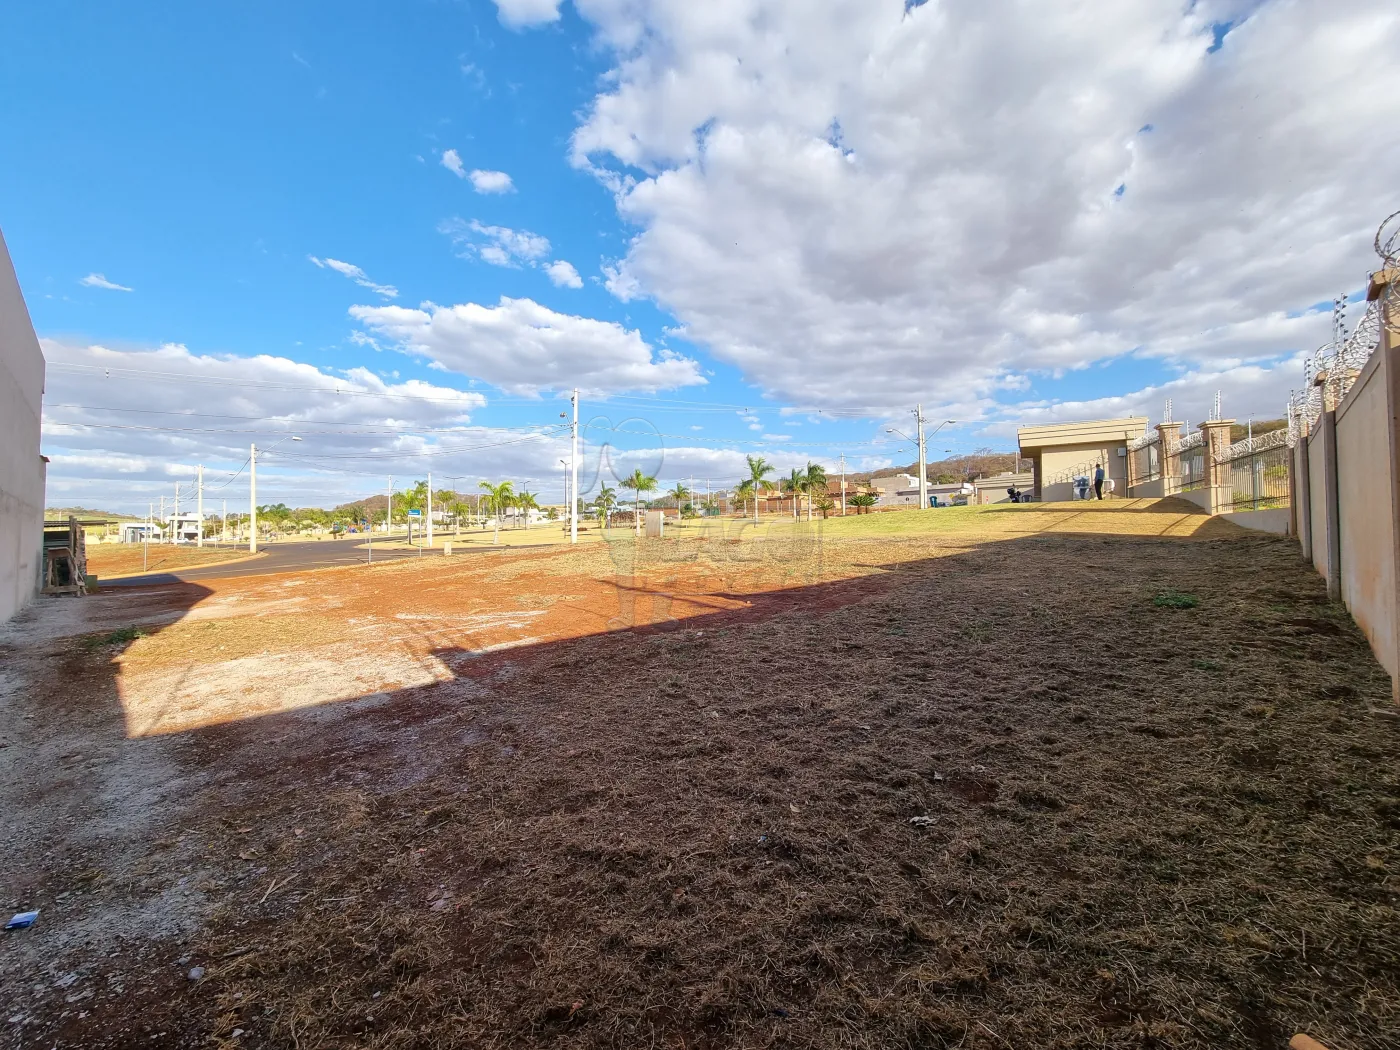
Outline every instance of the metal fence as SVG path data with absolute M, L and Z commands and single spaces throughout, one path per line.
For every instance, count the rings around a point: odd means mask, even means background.
M 1180 480 L 1179 491 L 1189 491 L 1203 487 L 1209 482 L 1202 435 L 1199 431 L 1188 435 L 1183 439 L 1179 448 Z
M 1158 481 L 1161 475 L 1160 441 L 1154 440 L 1136 447 L 1130 446 L 1128 455 L 1132 457 L 1132 478 L 1135 485 Z
M 1290 458 L 1286 430 L 1280 430 L 1234 444 L 1227 449 L 1223 461 L 1229 465 L 1232 510 L 1281 508 L 1288 506 Z

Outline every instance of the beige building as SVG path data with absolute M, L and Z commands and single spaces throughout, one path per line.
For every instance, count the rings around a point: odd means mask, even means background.
M 1023 427 L 1018 430 L 1020 456 L 1034 461 L 1034 498 L 1039 501 L 1063 501 L 1074 499 L 1075 477 L 1087 477 L 1092 481 L 1097 463 L 1104 465 L 1105 477 L 1113 480 L 1116 494 L 1121 497 L 1127 494 L 1127 443 L 1146 433 L 1147 417 L 1125 417 L 1116 419 L 1068 422 Z
M 1003 472 L 998 474 L 981 477 L 972 482 L 973 493 L 968 502 L 977 505 L 986 505 L 998 503 L 1011 503 L 1011 498 L 1008 490 L 1014 487 L 1018 493 L 1024 493 L 1028 499 L 1034 492 L 1034 473 Z
M 40 424 L 45 365 L 4 241 L 0 236 L 0 622 L 10 617 L 38 592 L 42 556 L 45 462 L 40 454 Z

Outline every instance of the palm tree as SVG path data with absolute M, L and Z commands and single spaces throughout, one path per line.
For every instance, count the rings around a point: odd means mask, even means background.
M 683 483 L 678 482 L 673 489 L 668 491 L 666 495 L 676 501 L 678 510 L 682 509 L 683 501 L 687 500 L 690 495 L 689 491 Z
M 615 489 L 603 485 L 593 502 L 594 506 L 597 510 L 601 519 L 604 530 L 608 527 L 611 509 L 617 504 Z
M 804 489 L 808 497 L 807 514 L 807 522 L 812 521 L 812 503 L 813 493 L 817 491 L 825 493 L 828 482 L 827 473 L 822 466 L 809 461 L 804 474 Z
M 746 479 L 742 481 L 735 487 L 734 494 L 743 505 L 755 492 L 755 487 L 751 480 Z
M 507 480 L 495 485 L 485 481 L 479 482 L 479 488 L 485 490 L 487 494 L 485 498 L 488 509 L 494 516 L 495 528 L 493 536 L 493 544 L 498 542 L 501 513 L 509 507 L 515 498 L 513 483 Z
M 789 478 L 782 480 L 782 489 L 791 495 L 794 521 L 798 518 L 798 495 L 805 489 L 806 477 L 798 468 L 792 468 Z
M 634 517 L 636 534 L 640 536 L 641 532 L 640 503 L 640 496 L 642 492 L 654 491 L 657 486 L 656 478 L 647 476 L 639 468 L 635 468 L 633 473 L 626 478 L 620 480 L 620 485 L 624 488 L 634 490 L 635 495 L 634 508 Z
M 766 475 L 772 472 L 774 468 L 764 458 L 746 455 L 746 459 L 750 475 L 749 480 L 752 484 L 754 498 L 755 522 L 759 521 L 758 497 L 759 491 L 765 479 Z
M 848 505 L 856 507 L 858 514 L 868 513 L 870 508 L 876 504 L 878 497 L 870 493 L 857 493 L 850 495 L 847 499 Z
M 526 531 L 529 527 L 529 511 L 539 509 L 539 504 L 537 503 L 536 494 L 531 493 L 527 490 L 522 490 L 515 498 L 514 503 L 517 510 L 524 512 Z

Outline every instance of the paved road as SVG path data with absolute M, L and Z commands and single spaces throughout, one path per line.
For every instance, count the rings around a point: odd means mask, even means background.
M 166 572 L 99 581 L 100 587 L 143 586 L 188 581 L 267 575 L 319 568 L 366 563 L 368 553 L 361 546 L 367 540 L 363 535 L 347 539 L 312 542 L 293 542 L 275 543 L 264 547 L 265 554 L 258 558 L 227 565 L 218 564 Z M 372 555 L 374 561 L 420 556 L 415 550 L 385 549 L 376 545 Z M 421 557 L 434 556 L 426 551 Z M 461 552 L 466 553 L 472 548 L 465 548 Z

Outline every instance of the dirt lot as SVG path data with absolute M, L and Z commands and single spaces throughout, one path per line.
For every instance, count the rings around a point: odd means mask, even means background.
M 87 546 L 88 571 L 101 579 L 147 572 L 162 572 L 248 558 L 247 549 L 241 549 L 187 546 L 168 544 L 122 544 L 94 543 Z
M 1287 541 L 1209 521 L 1173 503 L 1120 503 L 1072 510 L 1038 506 L 856 518 L 813 529 L 734 531 L 635 545 L 626 535 L 579 550 L 505 551 L 48 601 L 0 633 L 1 905 L 43 909 L 34 928 L 0 938 L 1 1046 L 446 1047 L 1279 1047 L 1304 1030 L 1338 1050 L 1400 1046 L 1400 722 L 1391 716 L 1389 683 L 1359 632 Z

